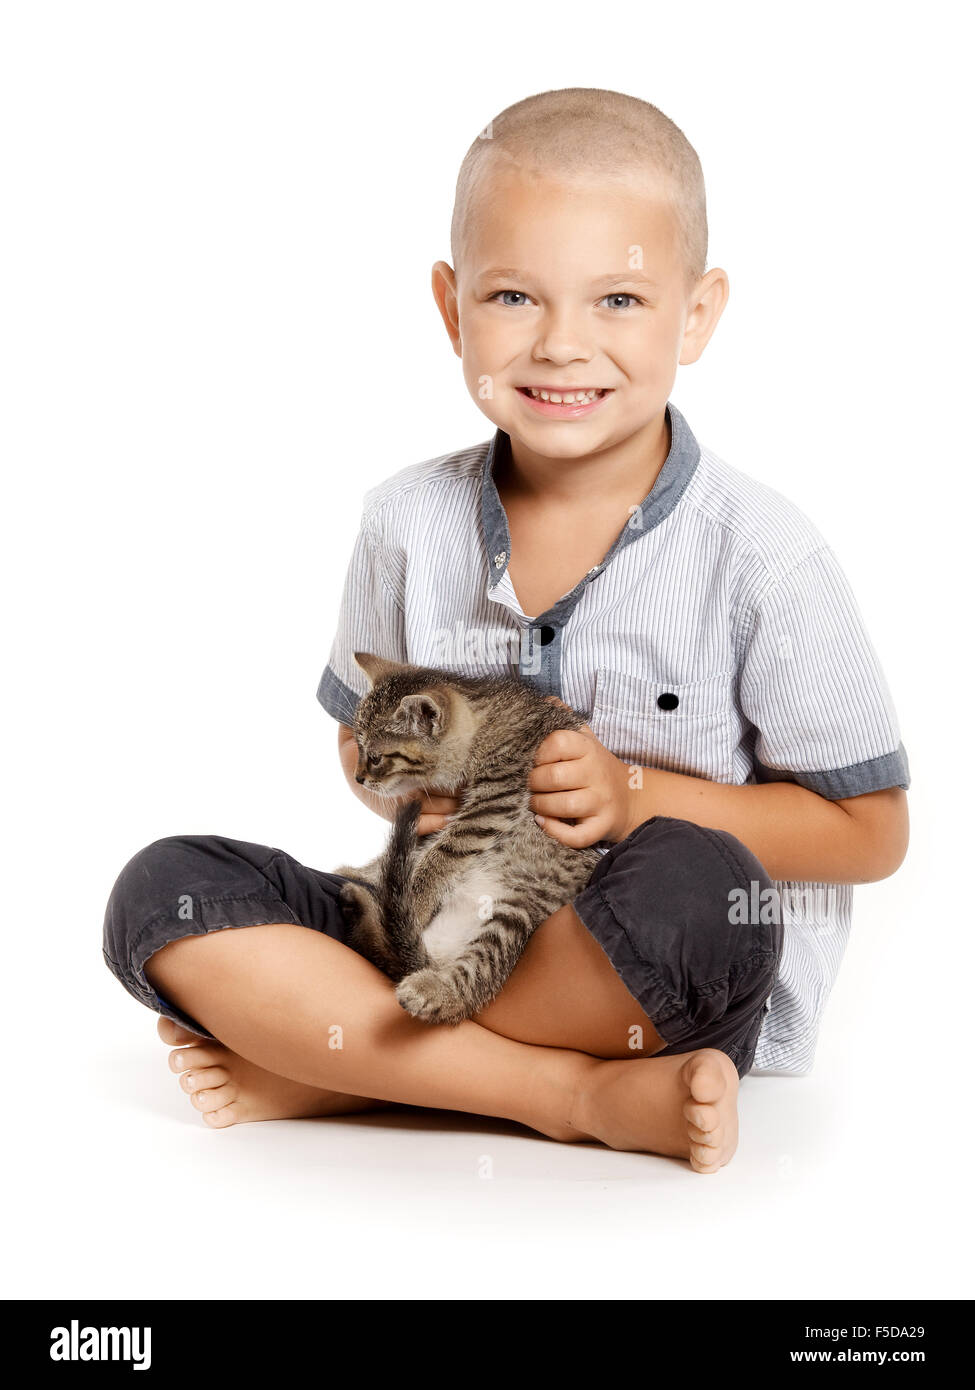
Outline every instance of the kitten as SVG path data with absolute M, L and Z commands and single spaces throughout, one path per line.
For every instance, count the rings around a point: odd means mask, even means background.
M 538 745 L 553 730 L 580 728 L 584 716 L 547 700 L 531 685 L 516 677 L 465 677 L 439 669 L 399 663 L 358 651 L 354 657 L 372 685 L 359 704 L 353 724 L 359 753 L 355 779 L 376 793 L 395 797 L 415 791 L 453 795 L 463 788 L 458 809 L 441 830 L 419 837 L 415 831 L 420 802 L 413 797 L 399 809 L 385 851 L 361 868 L 345 866 L 333 871 L 351 880 L 339 890 L 340 908 L 350 930 L 350 944 L 397 982 L 396 997 L 404 1009 L 424 1021 L 456 1023 L 475 1014 L 496 996 L 514 967 L 533 929 L 584 887 L 601 856 L 597 848 L 571 849 L 547 835 L 534 820 L 527 783 Z

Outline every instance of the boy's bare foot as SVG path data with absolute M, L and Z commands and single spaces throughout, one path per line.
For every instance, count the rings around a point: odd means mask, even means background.
M 712 1173 L 732 1159 L 738 1136 L 737 1099 L 739 1081 L 736 1068 L 727 1055 L 714 1049 L 705 1049 L 668 1058 L 601 1060 L 580 1057 L 579 1087 L 569 1124 L 537 1126 L 552 1137 L 569 1141 L 592 1137 L 615 1149 L 671 1155 L 688 1159 L 695 1172 Z M 389 1106 L 386 1102 L 321 1090 L 274 1074 L 239 1056 L 219 1042 L 204 1039 L 161 1016 L 156 1029 L 167 1044 L 178 1044 L 170 1054 L 169 1068 L 180 1075 L 180 1085 L 210 1127 L 221 1128 L 244 1122 L 354 1113 Z
M 619 1150 L 642 1151 L 688 1158 L 693 1169 L 701 1173 L 715 1172 L 733 1157 L 738 1139 L 737 1096 L 739 1084 L 738 1071 L 727 1055 L 715 1049 L 702 1049 L 691 1053 L 663 1058 L 600 1061 L 586 1071 L 570 1123 L 578 1131 Z
M 170 1069 L 180 1074 L 180 1084 L 209 1127 L 220 1128 L 243 1122 L 354 1113 L 383 1107 L 388 1103 L 319 1089 L 273 1074 L 248 1061 L 218 1042 L 203 1038 L 161 1015 L 157 1025 L 159 1036 L 168 1044 L 194 1044 L 177 1048 L 169 1054 Z

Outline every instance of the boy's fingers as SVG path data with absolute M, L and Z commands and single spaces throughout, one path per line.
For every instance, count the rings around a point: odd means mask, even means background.
M 534 760 L 535 765 L 564 760 L 572 760 L 586 755 L 590 750 L 587 743 L 576 741 L 583 730 L 557 730 L 547 735 L 538 746 Z
M 589 785 L 577 760 L 559 760 L 535 764 L 529 773 L 528 786 L 533 793 L 552 793 L 578 789 Z
M 567 820 L 590 814 L 592 808 L 588 811 L 581 810 L 576 799 L 576 795 L 573 791 L 559 792 L 535 794 L 530 801 L 530 808 L 533 813 L 562 820 Z
M 571 825 L 560 819 L 545 817 L 541 828 L 553 838 L 570 847 L 577 848 L 586 848 L 591 842 L 585 824 L 579 824 Z

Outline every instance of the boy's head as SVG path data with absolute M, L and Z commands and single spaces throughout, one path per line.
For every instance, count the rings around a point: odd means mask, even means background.
M 457 182 L 451 230 L 451 251 L 455 273 L 460 274 L 469 240 L 476 230 L 481 201 L 492 197 L 492 179 L 506 171 L 523 170 L 597 189 L 601 182 L 623 185 L 647 181 L 669 206 L 674 219 L 677 246 L 689 292 L 705 272 L 708 236 L 704 179 L 698 156 L 679 128 L 657 108 L 635 97 L 598 89 L 572 88 L 541 93 L 507 107 L 471 145 L 462 163 Z
M 433 269 L 434 292 L 475 401 L 490 419 L 528 447 L 550 457 L 589 454 L 624 441 L 661 418 L 679 363 L 698 359 L 727 301 L 727 277 L 721 269 L 706 272 L 707 230 L 704 182 L 698 157 L 680 130 L 655 107 L 619 92 L 573 88 L 542 93 L 518 102 L 497 116 L 471 146 L 460 169 L 451 232 L 453 268 L 439 261 Z M 542 401 L 531 390 L 596 390 L 602 395 L 572 406 Z

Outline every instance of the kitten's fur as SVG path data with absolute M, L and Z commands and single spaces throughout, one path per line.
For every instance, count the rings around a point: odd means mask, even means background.
M 356 710 L 354 729 L 359 750 L 356 779 L 378 794 L 398 796 L 414 791 L 454 795 L 463 786 L 459 807 L 443 829 L 420 837 L 414 831 L 420 802 L 412 797 L 398 812 L 385 851 L 361 868 L 343 866 L 334 872 L 352 880 L 340 888 L 340 908 L 351 929 L 350 944 L 397 982 L 397 1000 L 412 1015 L 431 1022 L 458 1022 L 480 1011 L 502 988 L 534 928 L 584 887 L 601 856 L 596 848 L 573 849 L 548 836 L 534 820 L 527 783 L 538 745 L 552 731 L 583 726 L 584 716 L 546 699 L 532 686 L 516 677 L 465 677 L 438 669 L 395 662 L 357 651 L 354 658 L 373 683 Z

